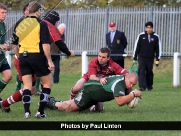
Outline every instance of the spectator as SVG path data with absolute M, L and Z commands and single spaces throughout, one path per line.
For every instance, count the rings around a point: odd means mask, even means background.
M 146 31 L 139 34 L 136 40 L 134 49 L 133 58 L 136 62 L 138 57 L 138 64 L 139 64 L 138 68 L 139 86 L 141 91 L 145 91 L 146 89 L 147 88 L 149 92 L 150 91 L 153 89 L 153 77 L 154 75 L 152 69 L 153 71 L 154 58 L 156 54 L 156 65 L 158 66 L 161 55 L 161 42 L 159 36 L 154 32 L 153 31 L 153 23 L 151 22 L 146 22 L 145 25 Z
M 127 46 L 127 40 L 125 36 L 124 32 L 122 32 L 115 29 L 117 29 L 116 26 L 115 22 L 111 22 L 109 25 L 109 28 L 110 32 L 106 34 L 106 43 L 108 47 L 111 51 L 111 54 L 125 54 L 125 51 L 124 50 Z M 124 57 L 122 56 L 111 56 L 111 59 L 118 64 L 123 68 L 124 68 Z

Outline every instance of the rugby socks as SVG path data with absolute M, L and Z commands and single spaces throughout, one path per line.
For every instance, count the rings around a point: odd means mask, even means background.
M 2 90 L 6 87 L 7 83 L 3 80 L 0 80 L 0 92 L 2 92 Z
M 21 80 L 20 82 L 19 78 L 17 73 L 16 80 L 16 90 L 14 91 L 19 91 L 21 88 Z
M 36 91 L 39 91 L 40 79 L 38 76 L 36 79 L 36 85 L 35 83 L 36 89 Z
M 44 114 L 44 109 L 46 105 L 46 104 L 48 101 L 48 99 L 50 95 L 51 89 L 49 88 L 44 88 L 43 87 L 42 92 L 40 96 L 40 100 L 39 105 L 40 103 L 39 107 L 38 112 L 40 112 L 41 115 Z
M 3 101 L 2 103 L 3 107 L 8 107 L 12 104 L 16 102 L 18 102 L 22 100 L 22 96 L 23 92 L 22 90 L 18 90 L 20 91 L 16 91 L 13 95 L 8 98 L 4 100 Z
M 22 99 L 24 106 L 25 113 L 28 112 L 30 113 L 30 109 L 31 97 L 31 91 L 27 89 L 26 88 L 23 92 Z

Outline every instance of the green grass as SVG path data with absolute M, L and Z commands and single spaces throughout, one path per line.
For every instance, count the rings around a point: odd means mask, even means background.
M 102 113 L 93 113 L 88 111 L 82 112 L 77 112 L 67 113 L 59 111 L 46 110 L 47 118 L 39 120 L 33 117 L 27 120 L 23 119 L 24 111 L 22 102 L 17 103 L 11 106 L 11 110 L 12 110 L 9 114 L 5 113 L 0 113 L 0 121 L 63 121 L 181 121 L 181 104 L 180 100 L 181 96 L 181 87 L 174 88 L 172 85 L 173 75 L 173 63 L 172 59 L 162 59 L 160 66 L 157 68 L 154 67 L 154 88 L 152 92 L 145 91 L 142 95 L 142 99 L 139 105 L 135 108 L 131 109 L 126 105 L 121 107 L 117 106 L 114 100 L 109 102 L 105 102 L 105 111 Z M 72 131 L 67 131 L 1 131 L 0 136 L 10 135 L 21 136 L 27 136 L 31 135 L 32 136 L 36 135 L 49 136 L 49 135 L 54 136 L 58 135 L 65 136 L 73 135 L 74 136 L 89 136 L 96 135 L 103 136 L 107 135 L 112 136 L 122 135 L 126 136 L 139 135 L 144 136 L 146 135 L 153 136 L 157 135 L 162 136 L 176 136 L 181 135 L 180 131 L 122 131 L 124 130 L 118 131 Z M 53 85 L 52 91 L 51 95 L 56 97 L 57 99 L 66 100 L 69 98 L 69 93 L 70 89 L 76 82 L 81 76 L 81 60 L 79 56 L 74 58 L 70 58 L 66 60 L 61 61 L 61 68 L 60 83 Z M 13 78 L 1 94 L 1 98 L 6 98 L 10 96 L 14 92 L 15 86 L 15 70 L 12 64 Z M 38 104 L 39 96 L 33 96 L 31 106 L 32 117 L 36 112 L 38 107 L 37 102 Z M 132 61 L 129 57 L 125 60 L 126 70 L 131 66 Z M 138 88 L 137 84 L 134 88 Z

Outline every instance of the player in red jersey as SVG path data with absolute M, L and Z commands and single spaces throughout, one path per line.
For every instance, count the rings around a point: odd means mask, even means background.
M 82 78 L 78 80 L 74 87 L 70 90 L 70 99 L 73 99 L 76 95 L 78 92 L 88 80 L 93 80 L 98 81 L 102 84 L 106 84 L 107 81 L 105 77 L 111 75 L 123 75 L 129 73 L 126 70 L 121 67 L 111 59 L 110 58 L 110 50 L 108 48 L 104 47 L 105 48 L 101 48 L 99 52 L 98 57 L 95 58 L 90 61 L 88 68 L 88 72 L 85 74 L 84 74 Z M 98 106 L 102 106 L 103 108 L 103 103 L 98 103 L 97 107 Z

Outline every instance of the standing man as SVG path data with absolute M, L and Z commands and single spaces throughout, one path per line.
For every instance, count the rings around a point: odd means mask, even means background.
M 12 79 L 12 75 L 10 67 L 5 56 L 5 54 L 3 50 L 8 50 L 11 48 L 6 44 L 5 43 L 6 27 L 5 23 L 4 22 L 4 21 L 6 18 L 7 9 L 6 6 L 1 3 L 0 4 L 0 71 L 3 76 L 2 80 L 0 80 L 0 92 L 2 92 L 2 91 L 6 86 L 11 79 Z M 0 100 L 2 100 L 1 97 Z
M 53 80 L 55 84 L 59 83 L 60 66 L 60 55 L 51 55 L 53 63 L 54 63 L 55 67 L 53 78 Z M 62 23 L 62 25 L 61 23 L 58 27 L 58 31 L 60 32 L 60 36 L 62 40 L 62 42 L 65 42 L 65 36 L 64 32 L 65 34 L 66 25 Z M 51 43 L 51 54 L 56 53 L 56 54 L 60 54 L 61 52 L 58 47 L 57 47 L 55 43 Z
M 138 66 L 139 85 L 141 91 L 145 91 L 146 87 L 150 92 L 153 88 L 153 77 L 154 75 L 152 69 L 153 71 L 154 58 L 156 54 L 156 66 L 158 66 L 161 55 L 161 42 L 159 36 L 154 32 L 153 31 L 153 23 L 151 22 L 147 22 L 146 24 L 145 22 L 146 31 L 139 34 L 136 40 L 134 50 L 133 57 L 134 61 L 136 61 L 138 57 L 139 68 Z
M 30 118 L 31 116 L 30 107 L 31 99 L 32 79 L 32 75 L 35 74 L 39 77 L 43 84 L 42 92 L 40 96 L 40 99 L 39 108 L 36 114 L 35 115 L 36 118 L 42 118 L 46 117 L 44 110 L 46 104 L 51 91 L 52 83 L 52 78 L 51 71 L 53 70 L 54 66 L 51 58 L 50 47 L 50 38 L 49 31 L 47 25 L 44 21 L 39 20 L 42 12 L 42 8 L 40 3 L 34 1 L 30 3 L 29 4 L 28 8 L 29 12 L 29 16 L 24 19 L 20 22 L 16 24 L 13 35 L 14 40 L 12 42 L 12 46 L 15 53 L 19 59 L 20 64 L 19 64 L 23 82 L 24 84 L 23 90 L 22 99 L 24 106 L 25 113 L 24 117 L 26 118 Z M 17 48 L 18 43 L 20 46 L 20 48 Z M 22 32 L 22 28 L 25 28 Z
M 116 26 L 115 22 L 111 22 L 109 25 L 109 28 L 110 32 L 106 34 L 106 43 L 108 47 L 111 51 L 112 54 L 125 54 L 125 51 L 124 50 L 127 46 L 127 40 L 125 36 L 124 32 L 123 32 L 116 30 Z M 123 69 L 124 67 L 124 57 L 122 56 L 111 56 L 111 59 L 121 66 Z

